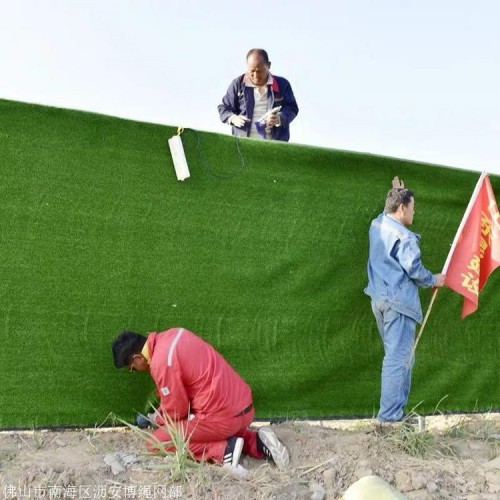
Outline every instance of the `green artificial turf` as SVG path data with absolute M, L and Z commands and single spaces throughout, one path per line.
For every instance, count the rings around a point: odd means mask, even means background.
M 471 172 L 384 157 L 289 144 L 255 141 L 187 130 L 182 136 L 192 178 L 177 182 L 166 142 L 175 128 L 80 112 L 0 100 L 0 368 L 0 427 L 25 427 L 101 423 L 111 411 L 128 419 L 145 406 L 153 387 L 147 375 L 118 370 L 113 367 L 110 345 L 117 333 L 125 328 L 145 333 L 182 325 L 211 342 L 253 387 L 257 418 L 286 417 L 372 416 L 378 405 L 382 349 L 368 299 L 365 295 L 368 224 L 381 210 L 392 177 L 397 174 L 416 192 L 416 214 L 413 230 L 420 233 L 424 264 L 435 272 L 440 270 L 479 175 Z M 449 289 L 440 291 L 417 352 L 410 406 L 423 401 L 420 411 L 432 412 L 443 396 L 440 411 L 486 410 L 500 407 L 498 314 L 500 271 L 495 272 L 480 295 L 480 309 L 464 321 L 460 320 L 461 298 Z M 490 176 L 494 190 L 500 194 L 500 177 Z M 423 306 L 428 305 L 430 291 L 422 291 Z

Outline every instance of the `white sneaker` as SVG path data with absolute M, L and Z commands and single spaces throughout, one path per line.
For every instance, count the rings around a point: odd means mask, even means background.
M 273 430 L 269 427 L 261 427 L 258 431 L 258 439 L 261 443 L 263 453 L 269 458 L 271 458 L 279 469 L 284 469 L 288 467 L 290 463 L 289 453 L 287 449 L 279 440 Z

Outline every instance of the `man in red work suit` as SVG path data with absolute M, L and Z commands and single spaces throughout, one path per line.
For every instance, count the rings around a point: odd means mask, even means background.
M 254 417 L 251 389 L 222 356 L 209 344 L 193 333 L 183 328 L 173 328 L 160 333 L 150 333 L 147 337 L 133 332 L 122 332 L 114 341 L 112 347 L 115 366 L 121 368 L 126 366 L 132 371 L 149 371 L 156 385 L 160 404 L 153 423 L 159 427 L 152 433 L 157 442 L 172 441 L 163 418 L 166 414 L 189 440 L 189 449 L 195 459 L 227 464 L 237 467 L 242 452 L 254 458 L 271 458 L 280 469 L 289 465 L 288 451 L 270 427 L 261 427 L 258 432 L 248 428 Z M 148 447 L 151 451 L 158 448 L 155 444 L 149 442 Z M 166 447 L 167 451 L 175 451 L 171 448 Z

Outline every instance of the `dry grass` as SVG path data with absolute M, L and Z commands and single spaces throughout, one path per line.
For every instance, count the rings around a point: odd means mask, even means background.
M 413 426 L 403 424 L 393 429 L 384 436 L 384 439 L 389 443 L 413 457 L 424 458 L 428 457 L 436 450 L 435 445 L 435 438 L 430 432 L 426 431 L 421 432 Z
M 498 436 L 498 430 L 494 421 L 488 418 L 488 414 L 477 417 L 477 415 L 463 415 L 457 423 L 445 431 L 445 435 L 455 438 L 468 438 L 480 440 L 485 440 L 492 439 L 492 436 Z
M 189 449 L 189 442 L 190 436 L 185 434 L 182 429 L 177 426 L 171 417 L 165 413 L 160 415 L 155 409 L 155 413 L 161 417 L 163 424 L 152 424 L 157 428 L 162 429 L 171 437 L 171 441 L 161 442 L 150 431 L 138 427 L 118 418 L 115 419 L 127 426 L 134 433 L 138 436 L 146 443 L 153 444 L 156 449 L 149 454 L 164 456 L 164 461 L 160 464 L 155 464 L 154 468 L 158 470 L 165 470 L 169 472 L 170 478 L 173 482 L 180 481 L 183 483 L 188 483 L 190 479 L 190 472 L 202 468 L 204 464 L 196 462 Z M 168 451 L 173 448 L 176 451 Z
M 378 431 L 385 441 L 391 445 L 413 457 L 421 458 L 425 458 L 436 452 L 436 442 L 433 434 L 421 428 L 420 423 L 423 422 L 423 417 L 416 412 L 414 407 L 402 422 L 386 424 L 382 424 Z

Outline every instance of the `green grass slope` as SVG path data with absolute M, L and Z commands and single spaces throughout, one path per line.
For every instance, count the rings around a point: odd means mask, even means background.
M 364 287 L 366 283 L 367 231 L 370 222 L 381 210 L 392 177 L 397 174 L 416 192 L 416 215 L 413 229 L 422 235 L 423 263 L 434 272 L 440 271 L 479 174 L 378 156 L 295 145 L 235 139 L 229 136 L 188 131 L 182 135 L 192 177 L 182 183 L 176 180 L 166 141 L 176 129 L 92 114 L 0 100 L 0 427 L 21 427 L 100 423 L 111 411 L 127 419 L 144 408 L 153 387 L 147 375 L 114 369 L 109 345 L 123 328 L 145 333 L 182 325 L 213 343 L 252 386 L 258 417 L 312 417 L 372 415 L 378 404 L 382 350 Z M 422 402 L 421 411 L 432 411 L 442 396 L 441 411 L 485 410 L 500 407 L 498 314 L 500 275 L 495 272 L 480 295 L 480 310 L 462 322 L 460 318 L 461 298 L 447 289 L 440 292 L 417 352 L 410 405 Z M 500 178 L 491 176 L 494 191 L 500 193 Z M 421 292 L 424 308 L 430 299 L 430 291 Z

